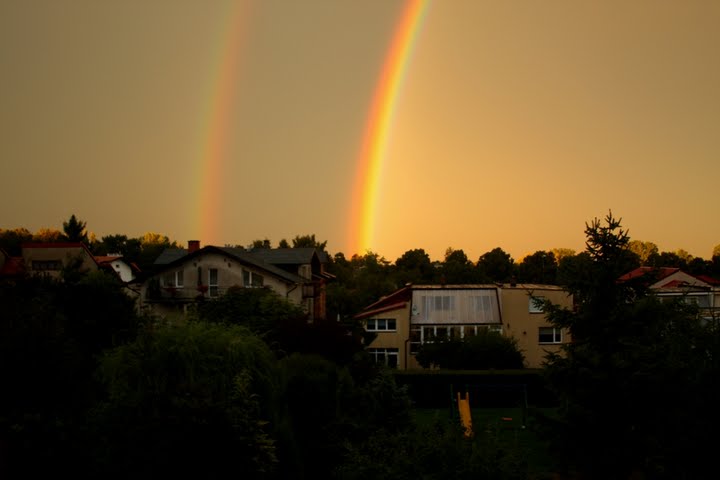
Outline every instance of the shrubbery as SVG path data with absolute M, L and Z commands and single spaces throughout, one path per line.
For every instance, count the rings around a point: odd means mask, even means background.
M 479 370 L 486 369 L 516 369 L 523 368 L 524 362 L 524 356 L 517 346 L 517 341 L 513 338 L 504 336 L 499 333 L 486 330 L 480 330 L 478 335 L 461 339 L 447 339 L 435 338 L 421 345 L 416 358 L 421 365 L 426 368 L 433 366 L 445 369 Z

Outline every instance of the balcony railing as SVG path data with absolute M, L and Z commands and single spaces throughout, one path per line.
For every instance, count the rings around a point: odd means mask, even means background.
M 227 291 L 227 287 L 200 285 L 202 286 L 165 287 L 153 286 L 149 288 L 146 293 L 146 301 L 157 303 L 187 303 L 196 301 L 203 298 L 207 299 L 214 298 L 222 295 Z

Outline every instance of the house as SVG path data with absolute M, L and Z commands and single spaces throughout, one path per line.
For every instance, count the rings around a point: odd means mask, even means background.
M 22 276 L 25 272 L 24 265 L 22 261 L 22 257 L 14 257 L 9 255 L 4 249 L 0 248 L 0 279 L 11 280 Z
M 354 317 L 362 321 L 366 331 L 378 334 L 368 346 L 367 350 L 377 362 L 399 369 L 412 369 L 421 368 L 415 357 L 419 346 L 435 337 L 462 338 L 474 335 L 481 329 L 488 329 L 515 338 L 525 357 L 526 367 L 539 369 L 546 353 L 559 351 L 561 344 L 569 341 L 565 332 L 550 326 L 537 300 L 549 300 L 556 304 L 570 308 L 573 300 L 561 287 L 546 285 L 513 284 L 509 285 L 408 285 L 370 305 Z
M 314 320 L 326 320 L 326 285 L 336 277 L 326 271 L 325 266 L 329 261 L 327 253 L 313 248 L 279 248 L 275 249 L 263 248 L 249 250 L 251 255 L 267 263 L 291 273 L 295 274 L 306 280 L 303 287 L 307 305 L 307 311 L 311 313 Z
M 625 274 L 618 279 L 619 282 L 635 282 L 663 300 L 671 300 L 675 299 L 690 304 L 697 305 L 701 316 L 707 320 L 717 318 L 720 311 L 720 281 L 710 277 L 691 275 L 678 268 L 664 267 L 640 267 Z
M 62 270 L 72 264 L 80 271 L 88 272 L 98 270 L 99 266 L 89 249 L 81 242 L 32 242 L 21 244 L 23 268 L 28 275 L 45 275 L 59 279 Z
M 187 249 L 174 248 L 165 250 L 154 263 L 156 270 L 142 284 L 140 300 L 142 309 L 165 316 L 185 313 L 188 306 L 199 300 L 218 297 L 232 287 L 255 288 L 269 288 L 306 311 L 311 320 L 322 319 L 325 311 L 325 295 L 324 282 L 333 276 L 325 273 L 322 259 L 314 249 L 300 249 L 296 252 L 290 252 L 283 249 L 260 251 L 251 251 L 241 248 L 208 246 L 201 248 L 199 241 L 189 241 Z
M 94 256 L 95 260 L 99 266 L 115 273 L 119 277 L 122 282 L 127 283 L 132 282 L 140 271 L 139 267 L 133 262 L 126 261 L 122 255 L 108 255 L 104 256 Z

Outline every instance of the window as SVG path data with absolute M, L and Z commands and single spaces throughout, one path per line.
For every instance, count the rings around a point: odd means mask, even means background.
M 210 297 L 216 297 L 219 295 L 218 282 L 218 269 L 209 268 L 208 271 L 208 292 Z
M 387 319 L 380 318 L 378 319 L 368 319 L 366 329 L 368 331 L 396 331 L 396 319 L 387 318 Z
M 49 260 L 47 261 L 32 261 L 32 269 L 35 271 L 52 271 L 61 270 L 62 266 L 61 261 L 57 260 Z
M 554 327 L 539 327 L 539 334 L 538 339 L 539 343 L 543 344 L 557 344 L 562 343 L 562 330 L 558 328 Z
M 264 281 L 263 276 L 251 271 L 247 270 L 243 270 L 243 283 L 246 288 L 256 288 L 264 286 Z
M 544 305 L 545 297 L 539 296 L 529 296 L 529 313 L 544 313 Z
M 392 368 L 398 368 L 398 348 L 368 348 L 367 351 L 376 363 L 382 364 Z
M 455 296 L 424 296 L 424 308 L 426 313 L 428 314 L 434 311 L 450 311 L 455 309 Z
M 184 286 L 183 275 L 183 271 L 182 270 L 178 271 L 170 272 L 165 273 L 163 277 L 162 276 L 163 282 L 163 286 L 168 287 L 182 288 Z

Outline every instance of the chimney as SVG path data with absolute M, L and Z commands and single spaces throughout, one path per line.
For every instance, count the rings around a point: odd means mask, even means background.
M 189 240 L 188 243 L 188 253 L 192 253 L 200 249 L 200 241 L 198 240 Z

